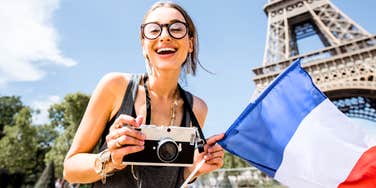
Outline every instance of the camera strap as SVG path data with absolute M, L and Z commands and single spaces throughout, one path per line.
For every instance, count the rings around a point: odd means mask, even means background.
M 196 118 L 196 116 L 194 114 L 192 105 L 189 102 L 186 95 L 186 91 L 182 88 L 181 88 L 180 84 L 178 84 L 178 88 L 182 98 L 184 102 L 184 108 L 188 110 L 192 123 L 193 126 L 197 127 L 199 135 L 201 138 L 201 139 L 197 144 L 198 149 L 200 153 L 204 152 L 204 145 L 206 144 L 206 140 L 203 133 L 198 121 Z
M 149 94 L 149 90 L 147 85 L 146 82 L 148 78 L 147 74 L 145 74 L 143 80 L 143 85 L 145 90 L 146 100 L 146 108 L 147 112 L 145 113 L 147 113 L 146 120 L 146 124 L 150 124 L 151 118 L 151 99 Z

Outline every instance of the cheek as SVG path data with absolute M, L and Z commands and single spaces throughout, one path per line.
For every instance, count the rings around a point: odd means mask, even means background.
M 144 56 L 150 56 L 150 54 L 152 51 L 153 50 L 152 45 L 150 42 L 144 42 L 142 46 Z
M 190 51 L 190 45 L 189 41 L 182 41 L 181 46 L 181 52 L 185 54 L 189 53 Z

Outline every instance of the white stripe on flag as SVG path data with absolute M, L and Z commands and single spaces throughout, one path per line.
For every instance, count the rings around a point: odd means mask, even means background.
M 275 179 L 283 183 L 290 187 L 300 187 L 305 184 L 305 188 L 310 187 L 314 188 L 321 187 L 337 187 L 339 183 L 343 182 L 349 174 L 359 158 L 370 146 L 366 144 L 366 136 L 358 126 L 353 124 L 353 122 L 336 108 L 327 98 L 305 117 L 285 148 L 282 162 L 275 175 Z

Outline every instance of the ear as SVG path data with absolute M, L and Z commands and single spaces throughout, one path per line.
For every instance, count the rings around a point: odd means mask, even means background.
M 194 42 L 193 44 L 194 38 L 195 37 L 190 37 L 189 40 L 189 50 L 188 48 L 189 53 L 192 53 L 193 52 L 194 44 L 193 46 Z

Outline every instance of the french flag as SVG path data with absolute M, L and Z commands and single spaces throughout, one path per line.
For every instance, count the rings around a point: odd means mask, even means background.
M 314 84 L 308 73 L 301 66 L 299 59 L 293 63 L 272 82 L 259 96 L 254 102 L 249 104 L 246 108 L 225 133 L 225 137 L 218 143 L 227 151 L 244 159 L 265 173 L 287 186 L 300 188 L 337 187 L 343 188 L 352 187 L 376 187 L 376 139 L 371 137 L 341 112 L 337 108 Z

